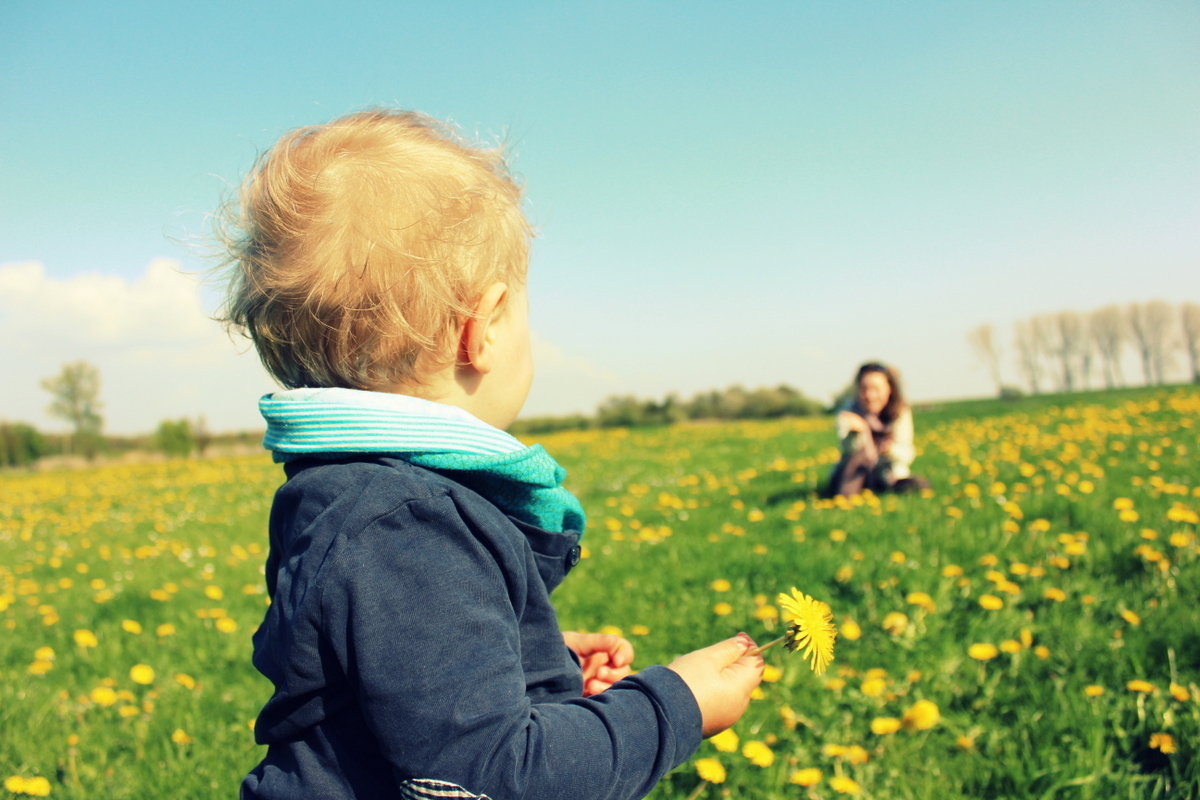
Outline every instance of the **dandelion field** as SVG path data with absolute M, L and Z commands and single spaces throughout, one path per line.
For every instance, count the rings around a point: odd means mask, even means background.
M 782 634 L 777 595 L 794 587 L 830 604 L 839 633 L 835 659 L 823 676 L 814 675 L 804 658 L 777 648 L 765 654 L 769 675 L 744 718 L 665 779 L 651 796 L 660 800 L 708 798 L 1200 798 L 1200 518 L 1200 390 L 1188 387 L 1033 399 L 1015 405 L 973 404 L 917 413 L 918 470 L 934 487 L 922 495 L 819 500 L 814 491 L 837 458 L 827 418 L 557 433 L 538 439 L 563 463 L 590 516 L 585 558 L 554 596 L 564 628 L 620 631 L 634 642 L 641 667 L 746 630 L 762 644 Z M 101 467 L 80 472 L 0 474 L 0 772 L 10 796 L 206 798 L 235 795 L 239 778 L 261 757 L 250 728 L 271 687 L 251 666 L 249 636 L 264 612 L 265 516 L 282 471 L 265 457 Z

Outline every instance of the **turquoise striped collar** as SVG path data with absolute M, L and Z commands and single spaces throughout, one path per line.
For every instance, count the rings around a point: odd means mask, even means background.
M 312 456 L 327 458 L 368 453 L 392 456 L 442 474 L 482 495 L 507 514 L 550 531 L 578 530 L 582 535 L 586 519 L 579 501 L 561 485 L 567 473 L 540 445 L 528 447 L 512 436 L 484 422 L 460 408 L 404 395 L 335 388 L 289 390 L 263 396 L 258 404 L 268 426 L 263 444 L 279 463 Z

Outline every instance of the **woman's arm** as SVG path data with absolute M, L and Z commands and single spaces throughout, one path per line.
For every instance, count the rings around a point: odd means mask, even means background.
M 887 456 L 891 464 L 894 477 L 898 479 L 908 477 L 911 464 L 915 457 L 914 432 L 914 426 L 911 410 L 906 408 L 900 415 L 893 424 Z
M 870 427 L 862 416 L 851 411 L 840 411 L 837 416 L 837 433 L 844 455 L 861 449 L 867 457 L 873 460 L 878 458 L 873 436 Z

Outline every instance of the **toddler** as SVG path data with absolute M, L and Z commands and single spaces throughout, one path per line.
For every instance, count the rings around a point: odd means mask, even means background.
M 242 798 L 472 798 L 552 800 L 642 798 L 666 772 L 690 757 L 702 739 L 739 719 L 763 670 L 745 634 L 631 675 L 633 648 L 623 637 L 560 632 L 549 595 L 579 560 L 583 508 L 562 486 L 565 473 L 540 446 L 526 447 L 504 432 L 525 402 L 533 375 L 525 287 L 530 232 L 517 187 L 498 152 L 468 147 L 446 128 L 416 113 L 375 109 L 289 133 L 261 158 L 244 183 L 226 233 L 231 274 L 223 318 L 251 338 L 266 368 L 287 390 L 265 396 L 259 404 L 268 426 L 265 442 L 287 473 L 271 510 L 266 580 L 272 603 L 254 638 L 254 664 L 275 686 L 254 727 L 267 755 L 242 783 Z

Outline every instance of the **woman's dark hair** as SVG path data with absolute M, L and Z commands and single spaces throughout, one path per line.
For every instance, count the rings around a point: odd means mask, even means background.
M 867 362 L 860 367 L 855 377 L 854 384 L 857 391 L 863 377 L 867 374 L 875 372 L 883 374 L 888 381 L 890 389 L 890 396 L 886 404 L 879 414 L 880 421 L 887 425 L 891 425 L 908 405 L 904 399 L 900 381 L 897 371 L 893 368 L 878 362 Z

